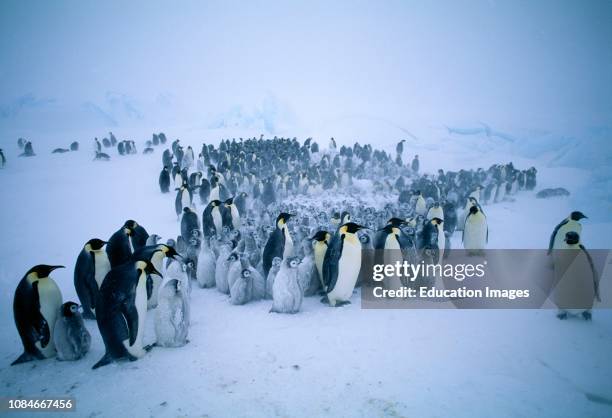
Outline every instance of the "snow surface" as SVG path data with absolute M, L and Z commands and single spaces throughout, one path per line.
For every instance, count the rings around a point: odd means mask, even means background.
M 593 323 L 571 320 L 561 322 L 549 311 L 361 310 L 358 291 L 349 306 L 333 310 L 319 303 L 318 298 L 306 298 L 299 315 L 269 315 L 270 300 L 234 307 L 218 291 L 193 288 L 191 306 L 192 321 L 188 346 L 173 349 L 155 348 L 138 362 L 116 363 L 92 372 L 91 367 L 105 351 L 95 321 L 86 321 L 92 336 L 92 349 L 82 361 L 62 362 L 52 359 L 12 367 L 8 365 L 23 351 L 12 319 L 12 299 L 17 283 L 29 268 L 38 263 L 63 264 L 68 268 L 53 272 L 66 300 L 77 300 L 72 281 L 73 265 L 84 242 L 93 237 L 107 238 L 127 219 L 134 219 L 164 239 L 178 235 L 172 196 L 160 194 L 157 182 L 161 160 L 161 147 L 154 154 L 120 157 L 113 149 L 111 162 L 93 162 L 90 142 L 82 141 L 79 153 L 48 154 L 55 146 L 66 146 L 72 139 L 56 139 L 34 144 L 36 158 L 19 158 L 16 143 L 2 145 L 9 162 L 0 172 L 0 193 L 2 201 L 0 256 L 0 375 L 3 396 L 73 396 L 77 402 L 77 413 L 66 416 L 152 416 L 267 417 L 304 416 L 389 417 L 493 416 L 608 417 L 612 415 L 612 311 L 595 311 Z M 517 168 L 538 167 L 538 188 L 562 186 L 578 194 L 591 179 L 587 168 L 551 167 L 542 160 L 510 154 L 509 140 L 492 138 L 481 132 L 469 140 L 448 131 L 435 140 L 415 133 L 407 154 L 419 153 L 423 170 L 487 167 L 492 163 L 513 161 Z M 545 248 L 552 228 L 574 208 L 570 198 L 534 199 L 535 192 L 519 192 L 516 201 L 487 206 L 491 248 Z M 612 221 L 584 222 L 583 241 L 588 248 L 612 248 Z M 154 342 L 153 314 L 148 315 L 145 342 Z M 347 135 L 340 143 L 360 139 Z M 592 207 L 578 208 L 588 215 Z M 209 131 L 207 137 L 212 139 L 217 132 Z M 457 233 L 452 244 L 458 246 Z

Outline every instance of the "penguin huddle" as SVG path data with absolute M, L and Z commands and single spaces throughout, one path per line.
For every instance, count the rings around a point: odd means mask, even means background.
M 329 151 L 323 152 L 311 137 L 302 143 L 295 138 L 258 138 L 222 140 L 218 146 L 203 143 L 196 158 L 193 147 L 183 148 L 178 138 L 162 153 L 162 168 L 158 178 L 160 192 L 168 194 L 172 186 L 176 192 L 173 203 L 178 222 L 178 235 L 162 244 L 135 220 L 128 220 L 106 241 L 94 237 L 84 244 L 75 264 L 74 283 L 81 305 L 62 301 L 61 291 L 49 275 L 60 266 L 38 265 L 29 270 L 18 284 L 14 302 L 15 320 L 25 351 L 13 364 L 55 356 L 68 361 L 84 357 L 92 341 L 81 319 L 95 319 L 107 350 L 94 369 L 120 359 L 137 360 L 155 345 L 173 348 L 187 344 L 192 283 L 226 294 L 228 303 L 238 305 L 264 300 L 271 301 L 270 312 L 293 314 L 300 312 L 304 297 L 318 297 L 332 308 L 349 304 L 356 288 L 363 280 L 361 268 L 364 249 L 400 250 L 403 258 L 415 263 L 423 259 L 439 263 L 450 247 L 450 237 L 460 229 L 464 248 L 477 254 L 486 248 L 489 228 L 482 206 L 504 200 L 518 192 L 535 188 L 537 169 L 516 170 L 512 163 L 494 165 L 486 169 L 439 172 L 435 175 L 419 173 L 418 155 L 409 166 L 402 163 L 403 143 L 396 148 L 398 158 L 367 145 L 338 146 L 332 137 Z M 567 247 L 588 255 L 580 243 L 578 221 L 585 216 L 575 211 L 552 233 L 550 250 Z M 102 149 L 116 146 L 120 155 L 135 153 L 134 141 L 117 141 L 112 132 L 109 139 L 95 140 L 96 156 L 103 154 Z M 144 345 L 144 321 L 149 310 L 154 310 L 156 343 Z M 363 192 L 357 184 L 367 180 L 381 197 L 379 203 Z M 167 143 L 165 135 L 160 133 L 147 142 L 147 148 Z M 597 295 L 596 285 L 590 282 L 593 295 Z M 590 320 L 590 309 L 582 315 Z

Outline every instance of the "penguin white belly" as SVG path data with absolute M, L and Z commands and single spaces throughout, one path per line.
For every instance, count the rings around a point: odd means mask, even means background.
M 389 264 L 394 265 L 398 261 L 403 263 L 403 258 L 400 245 L 395 234 L 391 233 L 386 236 L 384 249 L 383 254 L 383 260 L 385 264 Z M 399 289 L 402 285 L 401 281 L 398 276 L 394 275 L 387 278 L 384 283 L 386 289 Z
M 328 298 L 330 301 L 348 301 L 352 295 L 359 273 L 361 266 L 361 245 L 356 245 L 345 240 L 342 253 L 339 261 L 338 272 L 338 277 L 334 289 L 328 294 Z
M 431 207 L 428 212 L 427 215 L 427 220 L 430 220 L 434 218 L 438 218 L 442 220 L 444 220 L 444 216 L 442 207 Z
M 50 340 L 46 347 L 42 347 L 40 341 L 35 343 L 36 347 L 40 350 L 43 355 L 48 358 L 54 356 L 56 352 L 53 338 L 53 334 L 56 322 L 62 303 L 62 295 L 60 290 L 56 283 L 50 278 L 38 280 L 38 290 L 40 305 L 40 311 L 47 322 L 50 334 Z
M 182 193 L 181 198 L 181 202 L 182 208 L 189 207 L 191 206 L 190 196 L 188 190 L 183 190 Z
M 133 345 L 129 345 L 129 338 L 123 341 L 124 346 L 130 354 L 136 357 L 143 357 L 145 353 L 143 346 L 143 339 L 145 324 L 147 309 L 146 275 L 143 273 L 138 282 L 134 303 L 138 313 L 138 331 Z
M 94 252 L 95 280 L 99 289 L 106 275 L 110 270 L 111 266 L 106 251 L 102 250 L 103 251 L 98 251 Z
M 555 237 L 553 247 L 554 249 L 565 248 L 565 237 L 568 232 L 575 232 L 581 235 L 582 225 L 576 221 L 570 220 L 566 224 L 560 227 Z
M 175 185 L 181 185 L 182 183 L 182 176 L 180 173 L 180 172 L 175 175 L 173 180 Z
M 574 313 L 578 313 L 592 309 L 595 297 L 595 289 L 593 279 L 593 275 L 590 263 L 584 251 L 578 248 L 567 249 L 566 245 L 564 249 L 555 252 L 554 272 L 556 285 L 553 294 L 555 303 L 559 309 L 565 310 Z
M 463 242 L 464 248 L 468 250 L 481 250 L 485 248 L 487 235 L 487 225 L 486 220 L 480 213 L 478 214 L 469 216 L 465 223 Z
M 211 190 L 209 200 L 211 201 L 215 200 L 219 200 L 219 187 L 217 186 Z
M 283 232 L 285 235 L 285 243 L 283 253 L 283 259 L 293 256 L 293 247 L 294 249 L 293 242 L 291 236 L 286 228 L 285 229 L 284 227 Z
M 240 215 L 235 205 L 231 205 L 231 212 L 232 222 L 234 229 L 240 229 L 241 224 Z
M 212 211 L 212 213 L 213 223 L 215 227 L 217 235 L 219 235 L 222 231 L 222 218 L 219 210 L 215 208 Z
M 415 210 L 417 214 L 425 216 L 427 212 L 426 204 L 424 199 L 420 196 L 417 199 L 416 203 Z

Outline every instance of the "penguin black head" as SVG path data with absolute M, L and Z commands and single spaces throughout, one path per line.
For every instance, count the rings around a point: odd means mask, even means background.
M 209 203 L 211 203 L 212 207 L 220 207 L 222 203 L 220 200 L 213 200 Z
M 359 236 L 359 238 L 360 242 L 364 245 L 365 245 L 369 244 L 370 240 L 371 240 L 369 235 L 365 233 L 364 233 Z
M 249 278 L 251 275 L 251 271 L 248 269 L 243 269 L 241 273 L 241 277 L 245 279 Z
M 157 271 L 153 264 L 150 261 L 146 260 L 138 260 L 140 261 L 136 261 L 136 268 L 143 271 L 147 274 L 155 274 L 161 277 L 163 277 L 161 273 Z
M 435 217 L 431 219 L 431 222 L 436 225 L 441 225 L 443 222 L 443 220 L 439 218 Z M 470 213 L 474 213 L 476 212 L 472 212 L 470 208 Z M 472 208 L 476 208 L 476 209 L 478 208 L 474 207 Z
M 565 242 L 570 245 L 574 245 L 579 243 L 580 239 L 580 237 L 578 233 L 574 231 L 569 231 L 571 232 L 567 232 L 565 236 Z
M 25 275 L 29 275 L 33 273 L 37 276 L 36 277 L 40 279 L 49 277 L 50 273 L 54 270 L 60 268 L 65 268 L 64 266 L 60 265 L 53 266 L 49 265 L 48 265 L 43 264 L 32 267 Z
M 342 233 L 349 233 L 354 234 L 360 230 L 362 229 L 366 229 L 366 227 L 352 222 L 350 222 L 341 226 L 340 231 Z
M 282 226 L 282 225 L 287 223 L 287 221 L 294 215 L 284 212 L 283 212 L 278 215 L 276 222 L 278 226 Z
M 571 219 L 575 221 L 579 221 L 581 219 L 586 218 L 588 217 L 581 212 L 579 211 L 573 211 L 570 216 Z
M 297 257 L 290 257 L 289 259 L 288 257 L 287 263 L 290 268 L 297 268 L 300 263 L 300 259 Z
M 400 218 L 394 217 L 392 218 L 391 218 L 387 221 L 387 225 L 390 225 L 394 227 L 399 227 L 406 224 L 406 221 Z
M 70 301 L 65 303 L 64 303 L 61 308 L 61 313 L 63 317 L 70 318 L 74 316 L 78 316 L 79 314 L 79 305 L 74 302 Z
M 238 254 L 234 253 L 231 253 L 227 259 L 227 261 L 233 262 L 234 261 L 238 260 Z
M 96 238 L 90 240 L 86 243 L 87 246 L 88 244 L 91 249 L 92 250 L 97 251 L 101 249 L 101 248 L 108 243 L 104 241 Z
M 162 243 L 162 251 L 165 253 L 166 257 L 172 258 L 174 259 L 181 258 L 180 254 L 178 254 L 178 253 L 173 246 L 167 245 L 163 245 Z
M 224 201 L 225 205 L 229 206 L 233 204 L 234 197 L 232 197 L 228 198 L 225 202 Z
M 129 235 L 134 232 L 135 229 L 138 225 L 136 221 L 132 220 L 127 220 L 124 224 L 124 226 L 122 226 L 130 232 L 125 232 Z
M 479 210 L 477 206 L 471 206 L 469 210 L 470 214 L 476 214 Z
M 315 240 L 321 242 L 326 241 L 328 238 L 329 233 L 327 231 L 323 230 L 320 230 L 316 232 L 314 236 L 309 239 L 311 240 Z

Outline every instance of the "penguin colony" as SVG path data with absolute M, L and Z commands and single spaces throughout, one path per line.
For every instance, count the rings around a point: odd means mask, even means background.
M 486 249 L 489 228 L 483 206 L 506 200 L 519 191 L 535 189 L 537 169 L 517 170 L 512 163 L 491 165 L 488 169 L 466 170 L 420 174 L 418 155 L 408 164 L 403 164 L 404 140 L 397 145 L 396 156 L 359 143 L 339 148 L 332 137 L 326 153 L 310 137 L 302 144 L 295 138 L 259 138 L 222 140 L 218 147 L 204 143 L 196 156 L 192 147 L 184 148 L 177 139 L 162 154 L 162 167 L 158 180 L 160 191 L 174 196 L 174 209 L 179 225 L 178 238 L 168 238 L 165 244 L 134 220 L 127 220 L 107 241 L 95 237 L 85 243 L 74 268 L 74 285 L 81 303 L 63 302 L 61 292 L 50 273 L 64 266 L 38 265 L 29 270 L 18 284 L 14 299 L 14 319 L 25 350 L 13 364 L 57 356 L 62 360 L 78 360 L 88 352 L 91 338 L 83 323 L 83 318 L 96 321 L 107 351 L 93 369 L 121 359 L 137 360 L 153 347 L 143 345 L 144 323 L 149 311 L 154 310 L 156 346 L 179 347 L 188 342 L 191 283 L 226 294 L 230 304 L 241 305 L 259 300 L 271 300 L 270 313 L 299 313 L 304 297 L 321 296 L 321 302 L 336 308 L 349 303 L 354 290 L 364 279 L 360 271 L 362 249 L 399 249 L 412 263 L 428 257 L 438 263 L 449 248 L 449 238 L 461 230 L 464 249 L 478 254 Z M 571 310 L 563 301 L 578 287 L 583 290 L 585 300 L 599 298 L 592 261 L 580 240 L 582 212 L 574 212 L 554 229 L 549 248 L 556 267 L 569 262 L 558 249 L 574 249 L 594 274 L 583 283 L 567 283 L 556 295 L 560 319 L 566 319 Z M 118 141 L 111 132 L 110 137 L 94 143 L 95 160 L 110 159 L 101 149 L 115 147 L 121 156 L 137 152 L 133 141 Z M 378 194 L 396 198 L 381 207 L 360 197 L 353 183 L 369 180 Z M 324 212 L 309 199 L 333 193 L 350 197 L 335 205 L 323 198 Z M 145 153 L 153 152 L 153 146 L 166 144 L 166 136 L 162 132 L 146 143 Z M 26 157 L 34 155 L 31 143 L 20 138 L 18 144 Z M 584 319 L 591 319 L 590 309 L 581 312 Z M 69 150 L 79 150 L 76 141 Z M 1 152 L 2 167 L 6 161 Z

